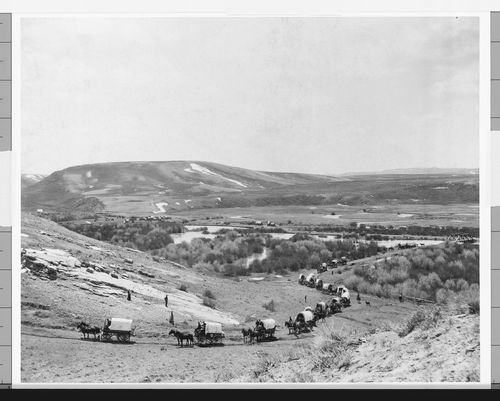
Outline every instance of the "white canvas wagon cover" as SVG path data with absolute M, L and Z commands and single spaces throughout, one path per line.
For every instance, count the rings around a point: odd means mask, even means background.
M 300 274 L 299 279 L 305 279 L 305 275 L 304 274 Z
M 315 273 L 310 273 L 306 278 L 307 281 L 315 280 L 316 278 L 314 274 Z
M 320 310 L 325 310 L 326 308 L 326 303 L 324 302 L 319 302 L 318 304 L 317 302 L 317 307 L 319 307 L 322 309 Z
M 111 318 L 111 323 L 109 327 L 109 330 L 116 331 L 131 331 L 132 327 L 132 322 L 134 322 L 130 319 L 116 318 Z
M 205 333 L 208 334 L 223 334 L 222 327 L 223 326 L 219 323 L 213 322 L 205 322 Z
M 314 315 L 313 314 L 311 311 L 303 311 L 299 313 L 298 314 L 296 320 L 299 320 L 299 317 L 302 317 L 305 322 L 307 322 L 313 320 Z
M 346 289 L 345 289 L 341 296 L 343 298 L 350 299 L 350 294 L 348 290 Z
M 331 303 L 331 304 L 340 302 L 340 298 L 337 296 L 333 297 L 332 296 Z
M 262 319 L 262 321 L 263 325 L 266 330 L 273 329 L 276 327 L 276 323 L 274 319 L 269 318 L 267 319 Z
M 322 288 L 323 288 L 324 291 L 331 291 L 333 289 L 333 285 L 332 284 L 324 283 Z

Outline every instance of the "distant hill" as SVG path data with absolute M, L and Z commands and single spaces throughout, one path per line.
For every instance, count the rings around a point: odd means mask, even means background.
M 323 175 L 257 171 L 208 162 L 194 161 L 125 162 L 93 164 L 70 167 L 53 173 L 37 182 L 22 189 L 22 210 L 34 210 L 41 208 L 47 211 L 59 211 L 70 212 L 75 206 L 86 213 L 105 211 L 113 213 L 140 214 L 159 214 L 194 208 L 241 207 L 245 206 L 346 204 L 353 205 L 412 202 L 416 199 L 423 203 L 447 204 L 452 203 L 478 203 L 478 175 L 441 173 L 433 174 L 420 174 L 415 170 L 411 176 L 401 173 L 346 176 L 342 177 Z
M 371 175 L 386 175 L 403 174 L 434 175 L 438 174 L 439 175 L 445 174 L 450 175 L 465 175 L 469 174 L 474 175 L 479 175 L 479 169 L 477 168 L 465 169 L 467 168 L 402 168 L 400 169 L 393 169 L 385 170 L 374 172 L 349 172 L 340 174 L 339 176 L 344 177 L 348 176 Z

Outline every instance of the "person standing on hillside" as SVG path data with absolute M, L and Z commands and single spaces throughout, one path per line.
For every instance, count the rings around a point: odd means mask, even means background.
M 307 295 L 305 295 L 304 300 L 305 303 L 307 303 Z
M 165 301 L 165 307 L 168 307 L 168 294 L 166 294 L 164 299 Z
M 131 301 L 131 293 L 130 289 L 128 290 L 127 291 L 127 300 L 130 301 Z

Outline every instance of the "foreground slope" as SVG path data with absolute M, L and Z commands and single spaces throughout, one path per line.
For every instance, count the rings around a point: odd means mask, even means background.
M 237 380 L 256 382 L 341 382 L 346 383 L 413 382 L 423 383 L 436 382 L 479 382 L 480 373 L 479 315 L 461 314 L 456 311 L 422 308 L 420 312 L 427 315 L 428 320 L 421 321 L 410 333 L 406 333 L 408 323 L 394 326 L 388 325 L 381 329 L 372 330 L 367 334 L 349 333 L 348 328 L 326 325 L 321 328 L 312 342 L 287 352 L 275 355 L 265 354 L 261 357 L 254 372 Z

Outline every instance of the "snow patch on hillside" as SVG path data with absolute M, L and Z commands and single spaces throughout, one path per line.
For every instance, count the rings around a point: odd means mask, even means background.
M 202 166 L 195 163 L 190 163 L 190 168 L 185 168 L 184 171 L 192 173 L 197 172 L 207 175 L 212 175 L 220 178 L 229 182 L 231 182 L 242 187 L 247 188 L 247 186 L 239 181 L 231 179 L 219 174 L 212 171 L 207 168 Z
M 168 203 L 164 202 L 158 202 L 160 203 L 155 203 L 155 206 L 160 210 L 154 211 L 152 212 L 156 214 L 159 213 L 165 213 L 166 211 L 166 209 L 165 209 L 168 205 Z

